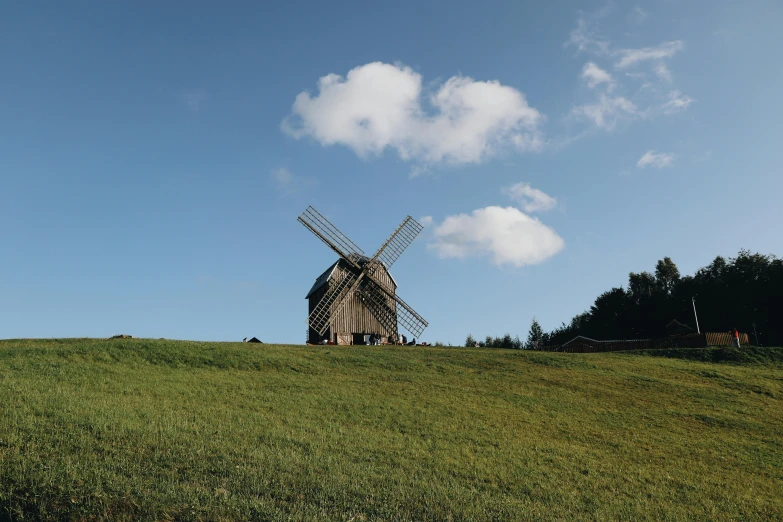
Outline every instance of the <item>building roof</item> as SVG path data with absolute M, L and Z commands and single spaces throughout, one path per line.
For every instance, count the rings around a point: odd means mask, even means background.
M 587 341 L 594 343 L 606 343 L 629 342 L 641 342 L 650 340 L 648 339 L 639 339 L 617 340 L 597 340 L 585 337 L 580 335 L 570 340 L 561 346 L 565 346 L 578 340 Z
M 308 293 L 305 298 L 307 299 L 317 290 L 322 286 L 330 279 L 333 272 L 339 262 L 339 260 L 332 264 L 329 268 L 318 277 Z
M 672 320 L 666 325 L 666 329 L 670 331 L 682 331 L 691 332 L 694 330 L 688 325 L 680 322 L 676 320 Z
M 329 281 L 338 265 L 341 262 L 345 263 L 344 259 L 339 259 L 331 265 L 320 275 L 318 277 L 304 299 L 309 299 L 311 295 Z M 363 264 L 370 260 L 365 256 L 357 254 L 352 254 L 351 257 L 355 259 L 359 264 Z M 380 262 L 388 274 L 396 289 L 398 285 L 391 274 L 382 262 Z

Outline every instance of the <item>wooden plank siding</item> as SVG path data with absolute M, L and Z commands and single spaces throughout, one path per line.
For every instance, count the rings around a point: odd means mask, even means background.
M 376 334 L 381 336 L 383 341 L 387 340 L 390 335 L 398 336 L 395 320 L 395 331 L 387 331 L 364 304 L 354 292 L 339 313 L 332 312 L 329 329 L 322 337 L 310 327 L 309 332 L 309 342 L 317 343 L 326 338 L 338 344 L 350 344 L 353 340 L 353 334 Z M 315 308 L 327 292 L 331 288 L 344 278 L 346 273 L 344 262 L 340 261 L 327 283 L 311 294 L 308 300 L 308 316 Z M 386 269 L 376 273 L 376 278 L 390 288 L 396 289 L 396 285 Z M 386 301 L 389 307 L 396 312 L 396 301 L 387 297 Z

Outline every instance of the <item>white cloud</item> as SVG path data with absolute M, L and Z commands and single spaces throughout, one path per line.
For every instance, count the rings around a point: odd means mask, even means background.
M 433 222 L 433 220 L 432 216 L 422 216 L 418 221 L 423 227 L 427 228 L 431 226 Z
M 667 167 L 671 165 L 675 159 L 675 155 L 666 153 L 657 153 L 652 150 L 648 150 L 639 160 L 637 163 L 637 167 L 642 168 L 650 167 L 659 168 Z
M 665 64 L 661 62 L 656 65 L 655 70 L 656 75 L 662 80 L 670 84 L 673 80 L 671 72 Z
M 670 114 L 686 110 L 694 100 L 690 97 L 682 94 L 679 90 L 674 90 L 669 93 L 669 100 L 661 106 L 661 107 L 666 114 Z
M 432 231 L 436 240 L 428 246 L 442 258 L 490 257 L 495 265 L 509 264 L 518 267 L 543 262 L 563 249 L 565 242 L 555 231 L 534 218 L 513 207 L 492 206 L 475 210 L 470 214 L 461 214 L 448 217 Z
M 476 81 L 468 77 L 456 76 L 449 79 L 427 98 L 433 113 L 429 115 L 422 105 L 422 77 L 408 67 L 375 62 L 351 69 L 345 78 L 336 74 L 330 74 L 319 79 L 317 96 L 303 91 L 297 96 L 292 108 L 292 114 L 282 122 L 282 130 L 297 139 L 308 135 L 325 146 L 339 144 L 352 148 L 359 156 L 380 155 L 387 147 L 395 150 L 402 159 L 419 161 L 428 164 L 443 162 L 454 163 L 477 163 L 512 146 L 522 151 L 538 151 L 544 143 L 538 129 L 544 118 L 539 111 L 527 104 L 524 93 L 495 81 Z
M 317 182 L 314 179 L 295 175 L 285 168 L 279 168 L 271 171 L 270 175 L 276 186 L 280 191 L 291 194 L 298 192 L 307 187 L 315 184 Z
M 538 189 L 531 187 L 528 183 L 520 182 L 509 187 L 503 188 L 503 192 L 512 199 L 521 204 L 525 212 L 533 213 L 534 212 L 550 210 L 557 204 L 556 198 L 550 196 Z
M 606 71 L 602 69 L 592 62 L 589 62 L 584 65 L 582 72 L 582 79 L 586 81 L 587 85 L 591 88 L 594 88 L 599 85 L 604 83 L 607 84 L 607 90 L 611 90 L 614 84 L 614 81 L 611 75 Z
M 621 49 L 613 53 L 621 57 L 615 64 L 615 68 L 626 68 L 643 61 L 652 60 L 659 60 L 670 57 L 684 48 L 684 42 L 679 40 L 662 43 L 655 47 L 650 47 L 635 49 Z
M 601 94 L 596 103 L 583 105 L 576 107 L 572 110 L 572 114 L 578 117 L 582 117 L 588 119 L 597 127 L 606 130 L 612 130 L 621 119 L 633 117 L 639 114 L 637 107 L 629 99 L 619 96 L 613 97 Z

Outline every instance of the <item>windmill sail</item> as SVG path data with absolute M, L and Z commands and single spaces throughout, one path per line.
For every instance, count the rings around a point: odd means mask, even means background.
M 308 318 L 308 325 L 320 335 L 324 335 L 329 326 L 329 321 L 332 315 L 349 296 L 352 292 L 349 291 L 358 278 L 353 272 L 345 272 L 345 277 L 341 280 L 325 294 Z M 338 306 L 332 306 L 339 298 Z
M 424 228 L 409 215 L 401 224 L 381 246 L 375 254 L 372 259 L 382 262 L 388 270 L 413 241 Z
M 427 321 L 422 318 L 416 311 L 395 294 L 391 297 L 397 302 L 397 311 L 398 323 L 408 331 L 415 337 L 420 337 L 423 331 L 428 325 Z
M 368 281 L 357 290 L 357 294 L 363 303 L 371 313 L 386 331 L 387 335 L 396 335 L 398 331 L 398 320 L 395 308 L 391 306 L 385 293 L 379 290 L 374 283 Z
M 367 273 L 367 277 L 373 285 L 367 284 L 377 292 L 382 292 L 397 302 L 397 316 L 398 324 L 404 328 L 414 336 L 419 337 L 428 324 L 426 320 L 396 294 L 393 289 L 389 288 L 380 281 Z
M 364 252 L 324 217 L 311 206 L 309 206 L 302 215 L 298 217 L 298 221 L 310 230 L 320 239 L 340 256 L 353 264 L 356 262 L 350 259 L 358 255 L 364 256 Z

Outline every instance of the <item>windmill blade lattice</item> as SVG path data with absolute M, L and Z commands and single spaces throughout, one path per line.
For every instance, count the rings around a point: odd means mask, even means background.
M 354 264 L 356 263 L 349 258 L 359 255 L 364 256 L 364 252 L 322 215 L 311 206 L 308 206 L 304 213 L 298 217 L 298 221 L 310 230 L 328 246 L 334 250 L 338 255 Z
M 333 310 L 339 309 L 341 304 L 350 296 L 349 288 L 359 279 L 353 272 L 346 272 L 345 277 L 326 293 L 308 318 L 308 325 L 322 336 L 329 327 L 329 319 L 333 314 Z M 333 306 L 338 299 L 340 300 L 337 306 Z
M 318 331 L 322 336 L 326 331 L 329 325 L 328 321 L 329 317 L 333 317 L 340 313 L 343 308 L 348 302 L 351 297 L 355 294 L 362 280 L 367 275 L 363 272 L 359 273 L 358 276 L 350 272 L 346 272 L 345 279 L 350 279 L 352 282 L 351 286 L 346 290 L 347 285 L 339 284 L 341 293 L 335 297 L 329 307 L 329 313 L 323 326 Z
M 422 318 L 416 311 L 395 294 L 394 299 L 397 303 L 397 311 L 398 323 L 402 326 L 409 332 L 416 337 L 420 337 L 424 330 L 428 325 L 427 321 Z
M 357 294 L 366 307 L 386 331 L 390 333 L 396 333 L 397 329 L 397 316 L 396 312 L 389 304 L 385 294 L 369 287 L 366 283 L 360 287 Z
M 383 244 L 373 256 L 373 260 L 377 260 L 383 263 L 388 270 L 413 241 L 424 228 L 409 215 Z
M 421 334 L 428 325 L 427 321 L 423 319 L 420 315 L 394 292 L 378 280 L 368 274 L 367 277 L 370 280 L 367 285 L 371 292 L 382 293 L 387 295 L 397 303 L 397 318 L 398 324 L 402 326 L 409 332 L 416 337 L 420 337 Z

